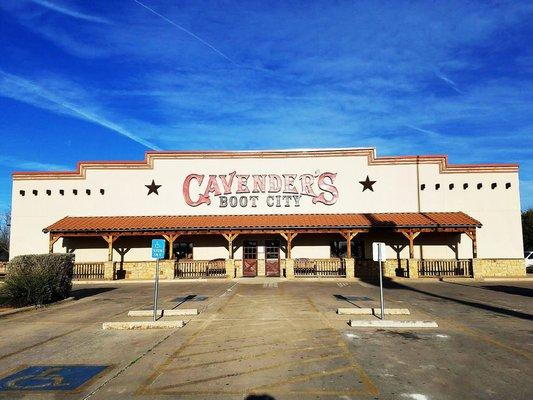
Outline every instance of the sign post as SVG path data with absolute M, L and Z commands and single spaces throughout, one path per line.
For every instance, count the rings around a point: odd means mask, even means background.
M 381 319 L 384 320 L 384 303 L 383 292 L 382 265 L 382 261 L 386 260 L 385 253 L 385 243 L 381 242 L 374 242 L 373 245 L 373 257 L 374 261 L 379 261 L 379 271 L 380 293 L 380 301 L 381 315 Z
M 153 321 L 157 320 L 158 285 L 159 281 L 159 260 L 165 257 L 166 240 L 162 239 L 152 239 L 152 258 L 156 258 L 156 268 L 154 282 L 154 304 L 153 317 Z

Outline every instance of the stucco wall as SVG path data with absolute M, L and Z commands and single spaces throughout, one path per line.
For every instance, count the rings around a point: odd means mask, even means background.
M 396 163 L 370 164 L 366 155 L 344 156 L 340 151 L 332 155 L 318 157 L 311 153 L 304 157 L 276 157 L 219 158 L 206 156 L 202 158 L 154 158 L 151 165 L 142 168 L 128 167 L 111 167 L 87 169 L 84 177 L 59 175 L 44 179 L 18 179 L 13 180 L 11 243 L 10 256 L 31 253 L 43 253 L 48 251 L 48 236 L 42 232 L 43 228 L 66 216 L 117 215 L 159 215 L 305 213 L 417 212 L 419 194 L 421 211 L 463 211 L 482 222 L 483 226 L 478 232 L 478 257 L 483 258 L 517 258 L 522 256 L 518 176 L 517 172 L 465 173 L 440 173 L 437 164 L 421 164 L 418 169 L 415 163 Z M 233 171 L 242 174 L 312 174 L 316 176 L 324 172 L 336 173 L 334 184 L 339 194 L 338 199 L 333 205 L 314 204 L 310 196 L 303 196 L 297 208 L 293 202 L 287 207 L 268 207 L 265 201 L 268 193 L 258 193 L 257 207 L 220 207 L 219 197 L 214 196 L 211 204 L 192 207 L 186 204 L 183 195 L 183 183 L 188 174 L 228 174 Z M 329 257 L 329 244 L 304 243 L 297 237 L 292 257 Z M 74 251 L 79 261 L 101 261 L 107 259 L 107 246 L 104 240 L 93 247 L 80 245 Z M 421 243 L 426 239 L 419 237 L 415 255 L 427 258 L 453 258 L 454 252 L 447 247 Z M 223 258 L 228 253 L 223 242 L 214 242 L 212 247 L 203 245 L 196 247 L 194 257 L 201 259 Z M 124 256 L 125 260 L 141 260 L 149 258 L 149 244 L 133 245 Z M 460 258 L 471 257 L 471 242 L 464 234 L 458 240 Z M 148 195 L 146 186 L 153 180 L 160 186 L 159 195 Z M 375 182 L 372 190 L 363 191 L 360 182 L 368 176 Z M 55 251 L 67 251 L 67 245 L 60 241 L 55 246 Z M 193 185 L 190 196 L 197 197 L 202 190 Z M 241 257 L 242 248 L 238 246 L 235 258 Z M 426 189 L 418 192 L 419 184 L 426 184 Z M 408 258 L 408 250 L 404 249 L 400 256 Z M 449 183 L 455 184 L 454 190 L 449 190 Z M 469 188 L 464 190 L 462 184 L 468 182 Z M 477 183 L 483 183 L 482 189 L 477 189 Z M 114 260 L 121 256 L 115 250 Z M 440 190 L 434 190 L 437 183 L 441 185 Z M 497 183 L 496 189 L 491 188 L 491 183 Z

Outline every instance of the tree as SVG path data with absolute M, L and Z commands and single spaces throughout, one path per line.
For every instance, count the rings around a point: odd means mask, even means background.
M 0 261 L 7 261 L 9 258 L 10 229 L 11 214 L 8 210 L 0 216 Z
M 533 250 L 533 208 L 530 208 L 522 213 L 522 226 L 523 236 L 524 248 L 527 252 Z

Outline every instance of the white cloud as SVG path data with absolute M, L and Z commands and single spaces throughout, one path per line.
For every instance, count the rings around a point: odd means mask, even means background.
M 83 13 L 79 11 L 73 9 L 67 8 L 61 5 L 45 0 L 28 0 L 31 2 L 55 12 L 77 19 L 86 21 L 107 24 L 112 23 L 107 19 Z

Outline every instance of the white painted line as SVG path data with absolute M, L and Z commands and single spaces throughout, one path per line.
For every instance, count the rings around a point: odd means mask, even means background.
M 346 315 L 381 315 L 381 308 L 337 308 L 337 314 Z M 383 312 L 387 315 L 410 315 L 410 311 L 405 308 L 385 308 Z
M 184 321 L 180 320 L 175 321 L 146 321 L 124 322 L 104 322 L 101 329 L 108 330 L 132 330 L 136 329 L 140 330 L 151 329 L 173 329 L 180 328 L 184 326 Z
M 400 320 L 350 320 L 349 324 L 353 327 L 359 327 L 364 328 L 364 327 L 387 328 L 437 328 L 438 324 L 434 321 L 428 321 L 406 320 L 398 321 Z
M 157 315 L 170 316 L 193 315 L 198 315 L 199 313 L 197 309 L 162 309 L 157 310 Z M 153 310 L 131 310 L 128 312 L 128 316 L 136 317 L 153 316 Z

